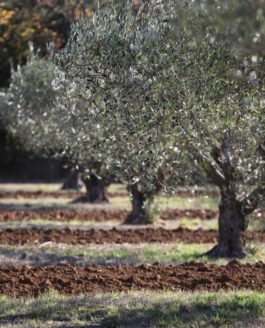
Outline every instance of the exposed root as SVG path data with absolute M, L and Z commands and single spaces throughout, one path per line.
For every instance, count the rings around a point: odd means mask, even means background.
M 226 245 L 221 243 L 216 245 L 210 250 L 204 254 L 203 255 L 208 257 L 211 258 L 244 258 L 250 255 L 242 249 L 232 249 L 232 250 Z

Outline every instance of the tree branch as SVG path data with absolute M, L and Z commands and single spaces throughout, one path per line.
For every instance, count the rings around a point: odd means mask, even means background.
M 260 201 L 265 198 L 265 186 L 262 186 L 257 188 L 241 202 L 242 206 L 242 210 L 245 215 L 247 215 L 251 214 L 254 210 L 258 208 Z

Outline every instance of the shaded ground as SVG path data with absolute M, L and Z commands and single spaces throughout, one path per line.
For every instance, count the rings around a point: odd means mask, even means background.
M 182 242 L 188 244 L 199 243 L 216 243 L 218 238 L 218 234 L 216 230 L 202 230 L 204 229 L 190 230 L 182 227 L 172 230 L 170 230 L 159 227 L 160 228 L 151 228 L 119 229 L 115 228 L 109 229 L 69 229 L 71 228 L 55 229 L 23 228 L 19 229 L 0 229 L 0 244 L 13 245 L 41 244 L 47 242 L 65 243 L 74 245 L 79 244 L 89 244 L 93 243 L 97 244 L 110 243 L 114 243 L 118 244 L 127 243 L 137 244 L 142 242 L 149 243 L 157 243 Z M 243 236 L 247 240 L 254 240 L 262 243 L 265 242 L 265 232 L 246 231 Z
M 235 260 L 224 266 L 219 266 L 214 264 L 196 263 L 191 262 L 175 266 L 171 265 L 166 266 L 158 264 L 151 265 L 143 264 L 139 266 L 107 266 L 93 265 L 85 267 L 67 265 L 34 267 L 26 266 L 14 266 L 0 267 L 0 294 L 16 297 L 22 297 L 36 296 L 50 289 L 54 289 L 61 293 L 71 295 L 71 294 L 94 293 L 116 291 L 123 291 L 143 289 L 154 290 L 182 290 L 191 291 L 200 290 L 217 291 L 221 289 L 248 289 L 260 291 L 265 291 L 265 264 L 261 262 L 254 264 L 242 264 Z
M 138 291 L 122 293 L 107 293 L 95 295 L 73 296 L 66 296 L 52 292 L 47 293 L 33 299 L 16 299 L 0 296 L 0 327 L 20 328 L 65 327 L 69 328 L 86 327 L 101 327 L 108 328 L 121 327 L 141 328 L 164 327 L 179 327 L 183 328 L 202 327 L 250 328 L 263 328 L 265 323 L 265 293 L 250 291 L 227 291 L 207 292 L 165 292 Z

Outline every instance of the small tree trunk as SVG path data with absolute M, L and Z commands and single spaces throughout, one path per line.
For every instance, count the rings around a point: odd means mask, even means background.
M 229 193 L 221 191 L 221 202 L 219 206 L 219 241 L 217 245 L 205 254 L 211 257 L 215 257 L 242 258 L 247 255 L 243 248 L 241 237 L 241 232 L 246 229 L 246 221 L 244 213 L 243 215 L 242 207 L 241 203 L 237 201 L 233 193 Z
M 61 186 L 61 190 L 66 190 L 70 189 L 75 190 L 80 190 L 82 187 L 81 175 L 80 172 L 75 170 L 76 171 L 71 171 L 68 176 L 65 180 L 62 187 Z
M 152 206 L 154 200 L 154 196 L 152 195 L 148 195 L 145 193 L 140 191 L 139 189 L 139 185 L 138 184 L 134 184 L 128 187 L 131 195 L 132 209 L 132 210 L 127 217 L 124 223 L 125 224 L 148 224 L 152 223 L 153 219 L 151 211 L 151 204 Z
M 84 202 L 95 203 L 108 202 L 108 199 L 106 193 L 106 189 L 107 185 L 106 184 L 103 180 L 98 178 L 95 174 L 91 174 L 89 178 L 84 178 L 83 181 L 85 185 L 86 189 L 86 196 L 82 199 L 84 199 Z

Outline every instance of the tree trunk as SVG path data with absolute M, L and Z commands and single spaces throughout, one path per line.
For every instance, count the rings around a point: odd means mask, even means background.
M 206 253 L 209 257 L 242 258 L 247 255 L 244 250 L 241 238 L 241 232 L 246 230 L 246 225 L 247 227 L 245 216 L 243 212 L 241 203 L 237 201 L 233 193 L 221 191 L 221 202 L 219 206 L 219 218 L 218 222 L 219 226 L 219 241 L 217 245 L 212 249 Z
M 61 186 L 61 190 L 70 190 L 68 189 L 76 190 L 80 190 L 82 187 L 81 175 L 80 172 L 75 170 L 76 171 L 71 171 L 68 176 L 65 180 L 62 187 Z
M 153 219 L 151 211 L 151 204 L 152 206 L 154 200 L 154 196 L 149 194 L 149 195 L 139 190 L 139 184 L 134 184 L 128 187 L 131 195 L 132 209 L 132 210 L 127 217 L 124 223 L 125 224 L 130 224 L 134 225 L 141 224 L 149 224 L 153 222 L 152 218 Z
M 76 200 L 75 199 L 75 203 L 79 202 L 88 203 L 97 203 L 108 202 L 108 199 L 106 193 L 106 189 L 107 185 L 103 180 L 98 178 L 96 175 L 92 174 L 87 178 L 83 178 L 83 181 L 85 185 L 86 189 L 86 195 L 81 197 Z
M 83 179 L 86 189 L 86 197 L 87 201 L 91 203 L 95 203 L 108 202 L 108 199 L 106 193 L 106 189 L 107 185 L 106 184 L 103 180 L 98 178 L 95 174 L 91 174 L 89 178 L 90 179 Z

